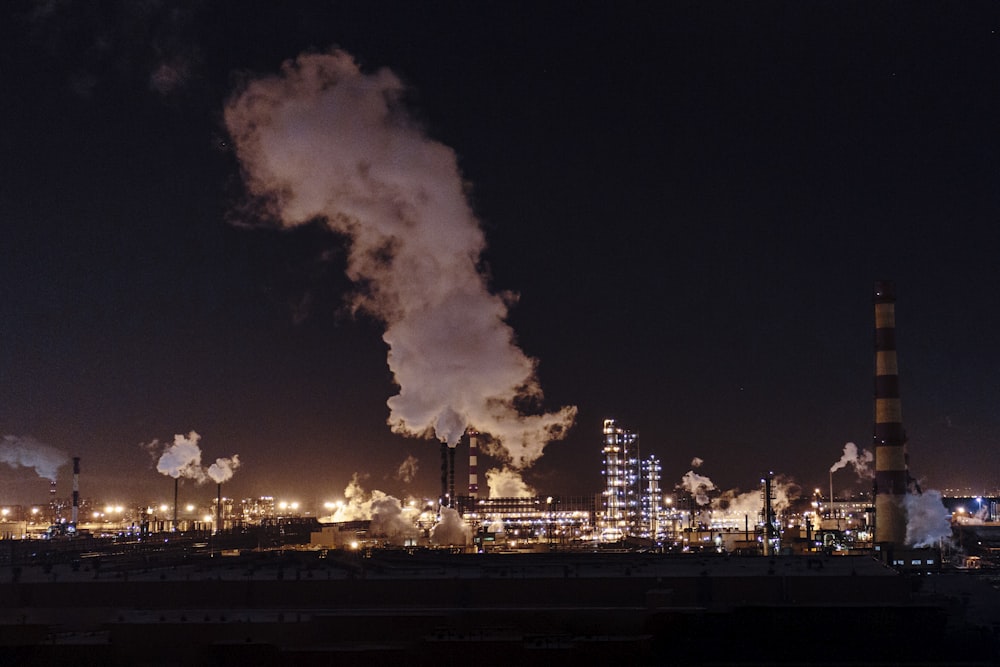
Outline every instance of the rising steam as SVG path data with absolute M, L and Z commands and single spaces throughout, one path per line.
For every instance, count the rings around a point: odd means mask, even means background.
M 24 467 L 33 468 L 38 476 L 56 482 L 58 468 L 69 462 L 69 457 L 66 453 L 51 446 L 40 442 L 30 437 L 20 437 L 6 434 L 0 442 L 0 462 L 5 463 L 14 468 Z
M 524 481 L 521 475 L 518 471 L 507 468 L 499 469 L 494 467 L 485 473 L 490 498 L 516 498 L 531 497 L 537 495 L 536 491 Z
M 545 443 L 562 437 L 575 419 L 576 407 L 565 407 L 551 414 L 524 414 L 517 406 L 540 406 L 543 395 L 536 377 L 536 363 L 518 348 L 513 330 L 505 321 L 512 298 L 491 294 L 479 265 L 486 238 L 468 204 L 454 150 L 424 136 L 402 108 L 402 82 L 388 69 L 364 75 L 349 54 L 339 50 L 323 54 L 306 54 L 284 64 L 280 75 L 250 81 L 227 105 L 224 116 L 251 194 L 286 228 L 319 220 L 350 240 L 347 275 L 358 286 L 351 305 L 385 323 L 384 341 L 389 345 L 388 363 L 400 392 L 389 399 L 389 424 L 396 433 L 419 437 L 432 435 L 454 447 L 468 426 L 501 440 L 510 464 L 525 467 L 540 457 Z
M 908 493 L 904 498 L 907 519 L 906 544 L 915 547 L 938 546 L 942 540 L 950 540 L 952 533 L 949 512 L 943 502 L 941 492 L 934 490 L 929 490 L 921 494 Z
M 157 471 L 175 479 L 184 478 L 203 483 L 210 479 L 217 483 L 222 483 L 232 478 L 235 470 L 240 464 L 238 454 L 228 458 L 218 458 L 216 462 L 205 468 L 201 464 L 202 453 L 198 443 L 201 437 L 197 432 L 191 431 L 186 435 L 176 434 L 172 443 L 163 447 L 157 462 Z M 160 442 L 156 440 L 143 446 L 153 453 L 160 449 Z

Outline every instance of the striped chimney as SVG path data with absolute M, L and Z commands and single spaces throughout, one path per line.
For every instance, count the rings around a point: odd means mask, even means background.
M 902 424 L 895 335 L 895 285 L 889 281 L 875 282 L 874 306 L 875 310 L 874 444 L 875 460 L 874 494 L 875 498 L 875 542 L 904 545 L 906 534 L 906 519 L 903 500 L 906 493 L 908 477 L 905 450 L 905 435 Z
M 449 505 L 448 498 L 448 474 L 449 470 L 448 451 L 448 447 L 447 442 L 442 441 L 440 445 L 441 461 L 441 490 L 439 503 L 441 507 Z
M 476 499 L 478 496 L 478 471 L 477 467 L 478 445 L 478 433 L 474 430 L 468 430 L 469 440 L 469 483 L 468 494 L 471 499 Z
M 72 492 L 71 522 L 74 527 L 77 525 L 79 516 L 79 485 L 80 463 L 80 457 L 72 457 L 73 469 Z

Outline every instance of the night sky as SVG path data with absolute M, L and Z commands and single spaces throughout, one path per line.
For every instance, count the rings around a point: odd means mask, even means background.
M 454 150 L 470 207 L 486 237 L 479 266 L 493 294 L 518 294 L 506 318 L 523 353 L 536 361 L 544 411 L 577 406 L 576 425 L 523 475 L 540 494 L 591 494 L 601 490 L 601 422 L 606 416 L 639 433 L 642 451 L 662 458 L 665 487 L 678 482 L 696 455 L 719 487 L 750 489 L 767 469 L 789 475 L 806 488 L 823 487 L 846 442 L 869 448 L 872 435 L 873 283 L 895 280 L 901 394 L 912 472 L 926 488 L 989 491 L 1000 485 L 1000 313 L 997 308 L 1000 199 L 1000 8 L 996 3 L 310 2 L 21 2 L 5 3 L 0 20 L 0 435 L 32 439 L 81 458 L 83 496 L 140 503 L 168 497 L 173 489 L 146 445 L 196 430 L 206 464 L 237 453 L 243 463 L 224 493 L 241 498 L 265 494 L 312 503 L 339 497 L 355 472 L 366 476 L 362 485 L 399 496 L 438 494 L 438 442 L 391 433 L 386 400 L 396 394 L 379 317 L 351 309 L 347 239 L 318 223 L 283 230 L 253 209 L 223 111 L 240 89 L 301 54 L 345 50 L 367 75 L 387 67 L 406 87 L 399 104 L 425 136 Z M 0 466 L 0 502 L 44 502 L 49 484 L 29 469 Z M 417 476 L 406 482 L 396 472 L 409 455 L 418 460 Z M 846 470 L 837 474 L 836 488 L 865 488 Z M 69 495 L 69 466 L 60 469 L 59 489 Z M 214 485 L 190 486 L 192 495 L 214 496 Z

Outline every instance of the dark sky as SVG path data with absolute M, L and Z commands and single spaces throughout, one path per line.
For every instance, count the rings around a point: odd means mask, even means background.
M 379 320 L 346 309 L 345 240 L 315 225 L 288 231 L 250 224 L 238 161 L 221 116 L 227 99 L 245 82 L 304 52 L 343 48 L 368 72 L 388 67 L 407 85 L 406 106 L 428 136 L 454 149 L 488 245 L 483 258 L 491 289 L 520 294 L 508 318 L 523 352 L 535 359 L 547 409 L 577 405 L 577 425 L 524 475 L 541 494 L 588 494 L 600 491 L 601 420 L 608 415 L 640 434 L 642 452 L 660 455 L 667 487 L 680 479 L 696 455 L 718 486 L 750 488 L 767 469 L 823 489 L 846 441 L 869 447 L 872 432 L 873 282 L 895 280 L 900 377 L 912 472 L 929 488 L 995 489 L 1000 483 L 1000 365 L 997 256 L 1000 251 L 1000 7 L 995 3 L 790 2 L 786 3 L 248 2 L 21 2 L 5 3 L 0 23 L 0 434 L 35 439 L 83 459 L 83 495 L 141 503 L 170 495 L 173 487 L 141 444 L 197 430 L 205 461 L 238 453 L 243 463 L 226 492 L 237 497 L 266 494 L 313 503 L 339 496 L 355 471 L 369 475 L 363 485 L 398 495 L 437 495 L 438 445 L 389 433 L 386 400 L 395 393 Z M 49 485 L 28 470 L 0 466 L 0 502 L 39 502 Z M 419 459 L 419 473 L 409 484 L 394 477 L 407 455 Z M 837 487 L 851 487 L 851 473 L 842 472 Z M 68 496 L 68 466 L 58 482 Z

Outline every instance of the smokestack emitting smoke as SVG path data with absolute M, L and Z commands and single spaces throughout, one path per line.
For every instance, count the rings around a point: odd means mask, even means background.
M 470 429 L 468 433 L 470 446 L 469 453 L 469 485 L 468 494 L 470 498 L 474 499 L 478 498 L 478 434 L 475 430 Z
M 232 478 L 235 470 L 240 464 L 238 454 L 228 458 L 219 458 L 212 464 L 206 468 L 201 465 L 202 453 L 198 443 L 201 437 L 196 431 L 190 431 L 187 435 L 175 434 L 173 443 L 165 447 L 157 461 L 157 471 L 173 478 L 175 482 L 172 530 L 178 530 L 178 520 L 179 480 L 183 478 L 191 479 L 200 484 L 210 479 L 219 485 L 219 502 L 217 508 L 217 516 L 221 506 L 221 484 Z M 159 441 L 155 440 L 142 446 L 154 453 L 159 447 Z
M 229 458 L 219 458 L 206 468 L 201 465 L 202 453 L 198 443 L 201 437 L 197 432 L 191 431 L 187 435 L 175 434 L 173 443 L 165 447 L 157 462 L 157 471 L 174 479 L 185 478 L 201 483 L 211 480 L 217 483 L 229 481 L 240 464 L 239 455 L 234 455 Z M 159 444 L 155 439 L 147 448 L 156 449 Z
M 896 289 L 891 281 L 875 282 L 874 306 L 875 310 L 875 396 L 874 402 L 875 496 L 875 541 L 903 545 L 906 540 L 906 517 L 904 499 L 907 492 L 907 468 L 905 450 L 905 435 L 902 424 L 896 350 L 894 309 Z
M 870 465 L 874 458 L 873 454 L 869 451 L 863 449 L 859 450 L 855 443 L 849 442 L 845 444 L 843 453 L 840 459 L 830 467 L 830 474 L 851 464 L 859 478 L 871 477 Z
M 73 457 L 72 503 L 71 516 L 71 525 L 75 527 L 78 523 L 79 511 L 79 485 L 80 463 L 80 457 Z
M 424 136 L 402 107 L 403 84 L 389 69 L 363 74 L 350 55 L 338 49 L 329 53 L 305 54 L 283 64 L 280 75 L 251 80 L 225 107 L 225 121 L 241 163 L 247 188 L 271 216 L 288 229 L 318 220 L 350 239 L 347 276 L 359 286 L 351 305 L 385 323 L 384 341 L 389 345 L 388 363 L 400 392 L 388 400 L 392 431 L 420 438 L 432 435 L 454 447 L 468 426 L 497 438 L 514 467 L 528 467 L 540 456 L 546 443 L 563 437 L 575 419 L 576 407 L 564 407 L 550 414 L 522 414 L 516 405 L 540 404 L 543 396 L 536 375 L 536 362 L 517 348 L 513 330 L 505 321 L 513 296 L 491 294 L 479 265 L 486 239 L 467 201 L 454 150 Z
M 69 462 L 70 457 L 66 453 L 51 446 L 40 442 L 30 437 L 20 437 L 6 434 L 0 442 L 0 462 L 5 463 L 14 468 L 24 467 L 33 468 L 38 476 L 55 482 L 59 468 Z

